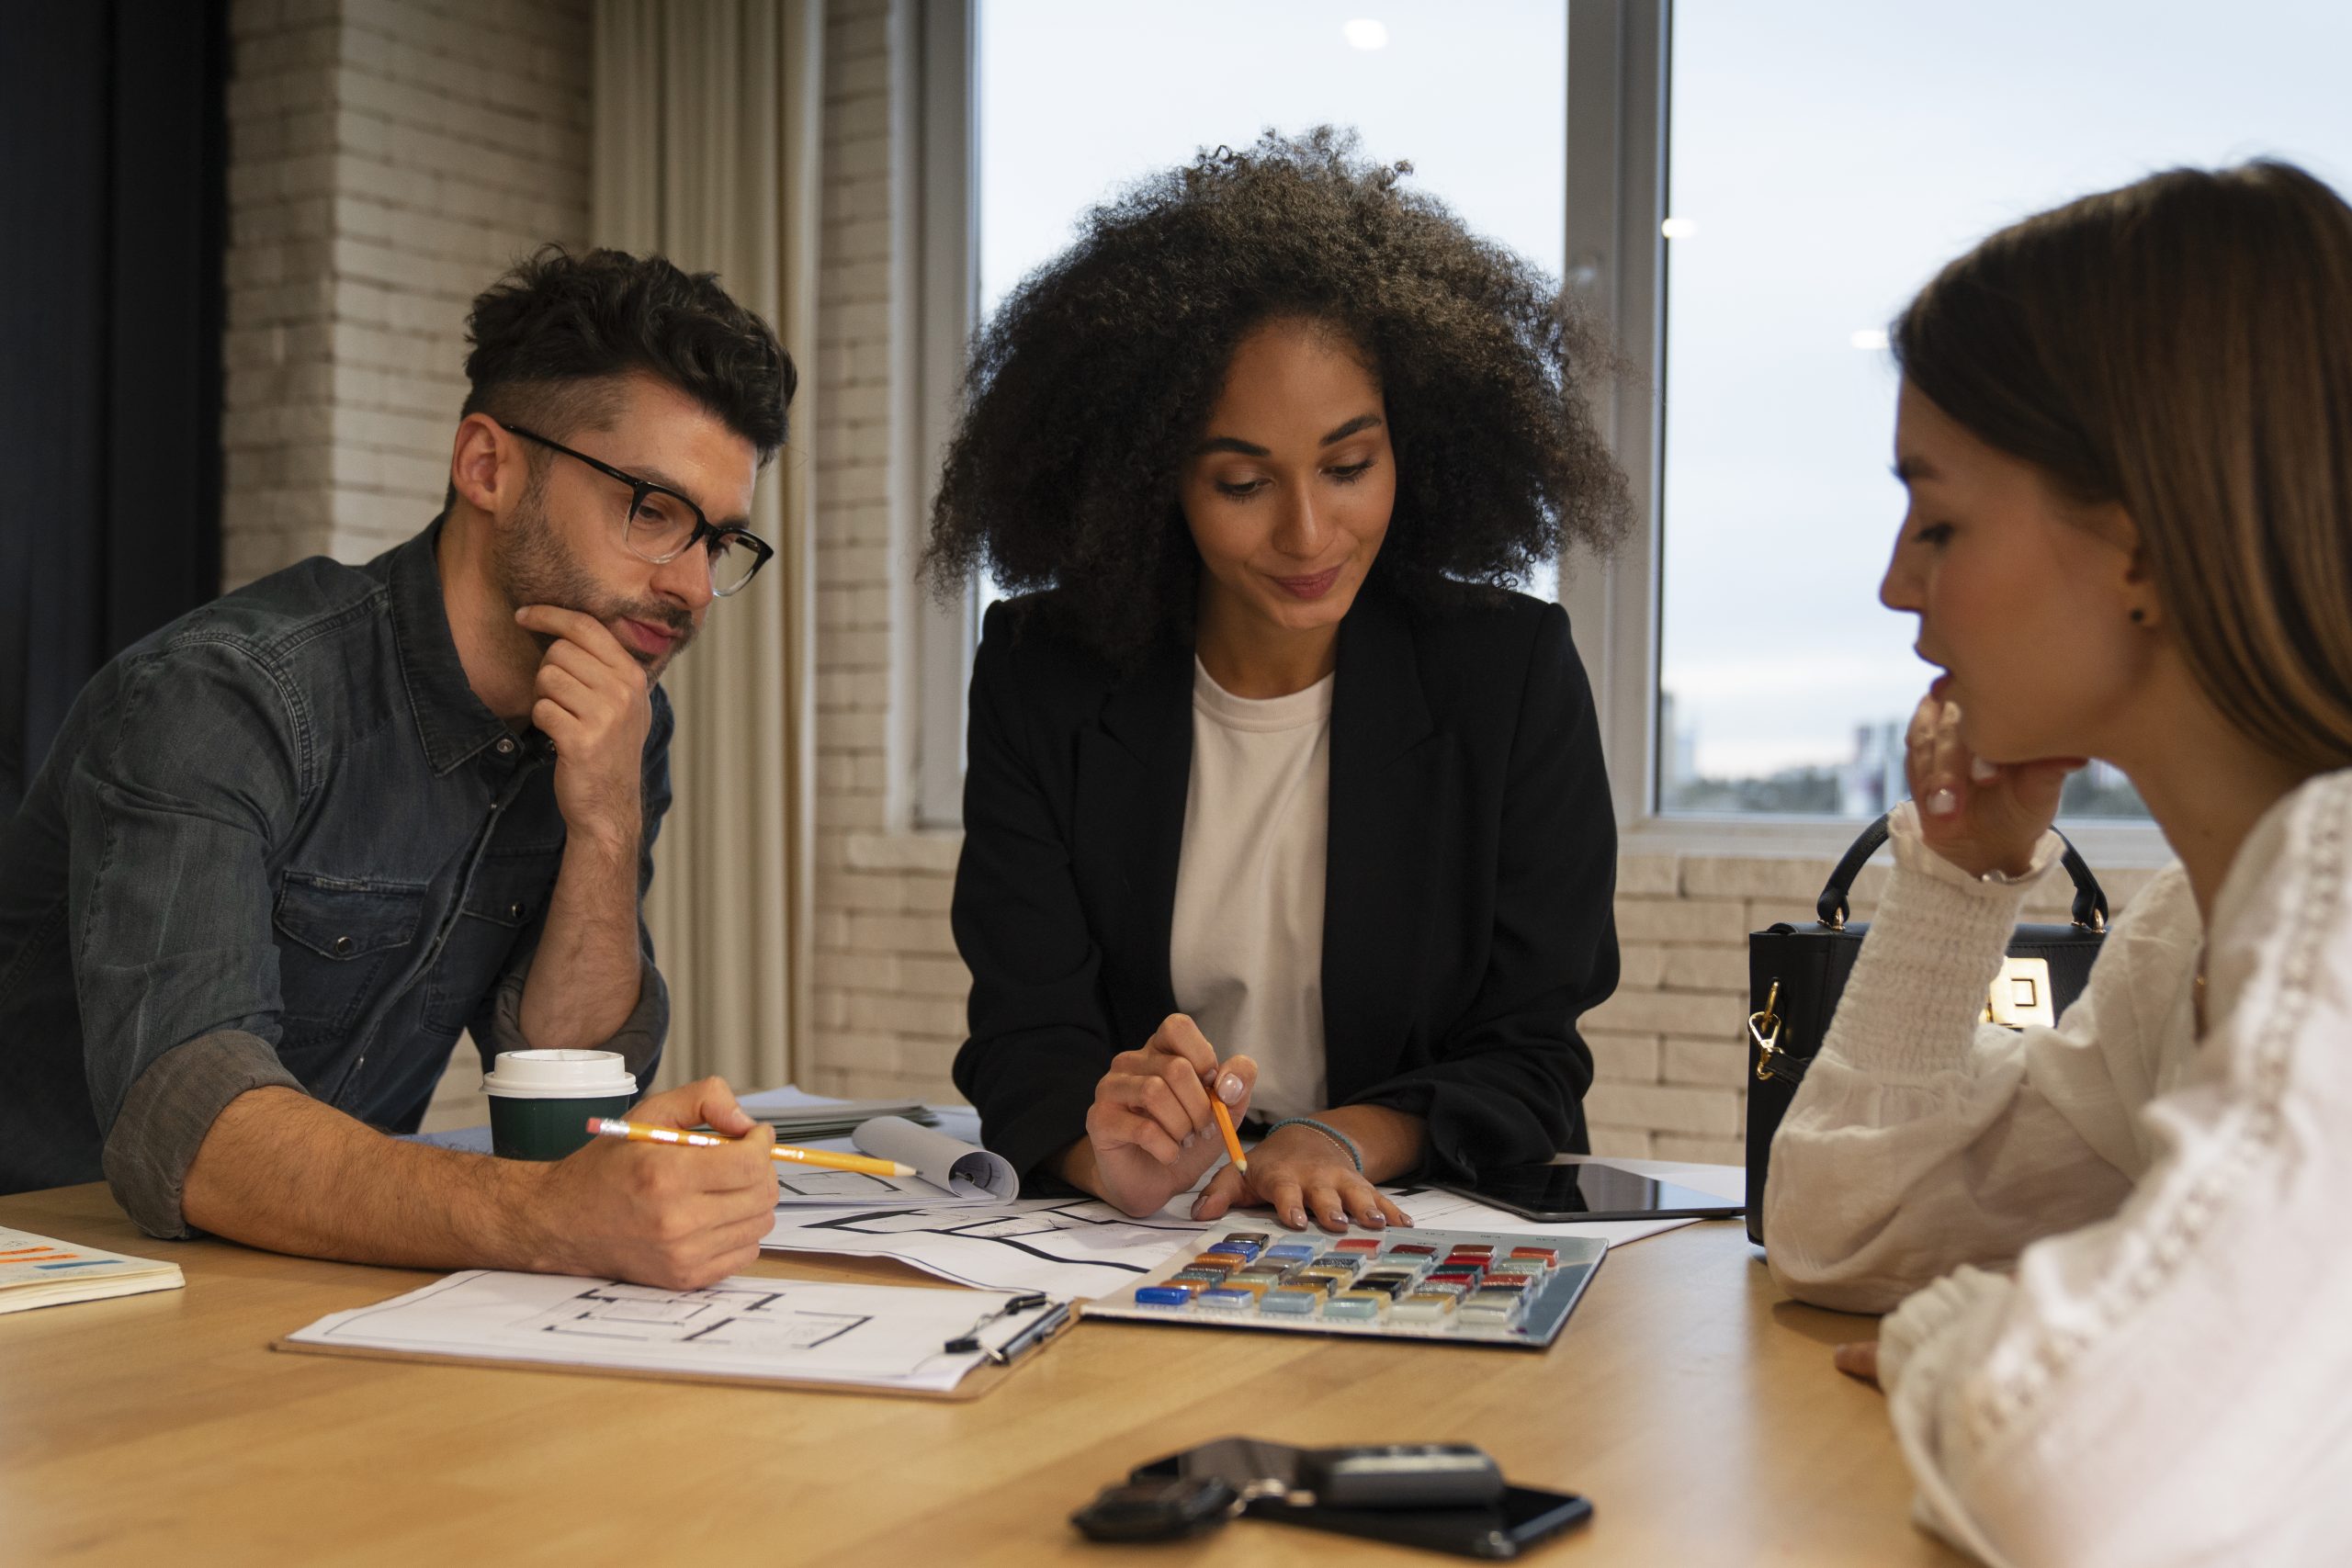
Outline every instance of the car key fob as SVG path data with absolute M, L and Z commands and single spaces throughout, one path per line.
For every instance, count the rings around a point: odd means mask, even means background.
M 1502 1496 L 1507 1483 L 1494 1460 L 1480 1449 L 1465 1444 L 1401 1444 L 1303 1450 L 1297 1455 L 1296 1491 L 1309 1495 L 1316 1506 L 1344 1508 L 1412 1508 L 1472 1506 L 1492 1504 Z
M 1091 1540 L 1119 1542 L 1174 1540 L 1204 1533 L 1239 1513 L 1242 1499 L 1231 1485 L 1216 1476 L 1196 1475 L 1125 1483 L 1106 1487 L 1095 1499 L 1071 1516 L 1071 1524 Z

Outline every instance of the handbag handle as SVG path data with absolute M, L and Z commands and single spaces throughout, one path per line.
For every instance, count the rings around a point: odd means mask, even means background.
M 1848 921 L 1849 887 L 1860 870 L 1889 837 L 1890 814 L 1883 815 L 1863 829 L 1833 871 L 1816 902 L 1818 922 L 1833 931 L 1842 930 Z M 2102 888 L 2083 857 L 2061 831 L 2064 866 L 2076 889 L 2071 910 L 2073 924 L 2086 931 L 2104 931 L 2109 908 Z

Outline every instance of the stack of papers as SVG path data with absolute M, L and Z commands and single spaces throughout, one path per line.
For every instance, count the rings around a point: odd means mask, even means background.
M 885 1117 L 899 1117 L 923 1126 L 934 1125 L 937 1115 L 918 1100 L 874 1100 L 854 1101 L 821 1099 L 787 1087 L 741 1097 L 740 1103 L 748 1115 L 775 1128 L 779 1142 L 804 1144 L 817 1140 L 849 1136 L 861 1123 Z
M 182 1287 L 185 1281 L 178 1265 L 74 1246 L 0 1225 L 0 1314 Z

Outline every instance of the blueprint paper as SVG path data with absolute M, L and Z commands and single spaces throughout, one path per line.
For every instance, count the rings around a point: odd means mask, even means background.
M 696 1291 L 673 1291 L 581 1277 L 470 1270 L 373 1306 L 332 1314 L 288 1337 L 292 1343 L 560 1366 L 838 1383 L 945 1393 L 985 1359 L 980 1350 L 952 1356 L 941 1348 L 1008 1300 L 1003 1294 L 840 1284 L 737 1276 Z M 980 1332 L 987 1346 L 997 1348 L 1026 1329 L 1039 1314 L 1034 1311 L 1001 1318 Z
M 894 1259 L 955 1282 L 996 1290 L 1037 1291 L 1091 1299 L 1123 1290 L 1209 1231 L 1272 1227 L 1266 1210 L 1237 1210 L 1214 1222 L 1189 1219 L 1193 1195 L 1186 1192 L 1152 1215 L 1138 1220 L 1092 1198 L 1035 1199 L 951 1208 L 820 1212 L 780 1209 L 763 1249 Z M 1693 1222 L 1679 1219 L 1544 1225 L 1434 1189 L 1387 1189 L 1417 1226 L 1600 1239 L 1615 1246 Z M 1311 1225 L 1303 1235 L 1331 1235 Z
M 935 1114 L 917 1100 L 843 1100 L 808 1094 L 790 1085 L 778 1089 L 743 1094 L 738 1100 L 745 1113 L 776 1127 L 780 1142 L 806 1144 L 815 1137 L 846 1136 L 858 1124 L 876 1118 L 895 1115 L 928 1124 Z
M 862 1153 L 915 1167 L 916 1176 L 888 1176 L 779 1164 L 777 1209 L 898 1206 L 944 1208 L 1008 1201 L 1017 1197 L 1018 1177 L 1004 1157 L 933 1129 L 896 1116 L 869 1120 L 856 1128 L 850 1142 Z
M 956 1283 L 1006 1291 L 1043 1291 L 1060 1295 L 1095 1296 L 1126 1286 L 1208 1227 L 1183 1215 L 1192 1200 L 1184 1195 L 1157 1215 L 1133 1220 L 1109 1204 L 1089 1198 L 1017 1200 L 964 1208 L 814 1212 L 780 1209 L 763 1249 L 893 1258 Z

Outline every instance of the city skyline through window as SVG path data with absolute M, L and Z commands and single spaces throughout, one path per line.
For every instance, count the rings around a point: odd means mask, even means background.
M 2352 125 L 2340 74 L 2352 51 L 2352 9 L 2324 0 L 2251 0 L 2222 16 L 2210 6 L 2128 0 L 1985 0 L 1962 10 L 1834 0 L 1764 7 L 1734 0 L 1679 0 L 1671 45 L 1657 803 L 1667 812 L 1792 812 L 1870 817 L 1903 796 L 1901 731 L 1932 674 L 1910 650 L 1917 623 L 1875 600 L 1905 500 L 1889 469 L 1896 378 L 1883 329 L 1918 286 L 1987 233 L 2031 212 L 2168 167 L 2285 156 L 2344 190 L 2352 176 Z M 2144 816 L 2122 775 L 2098 764 L 2069 784 L 2071 815 Z

